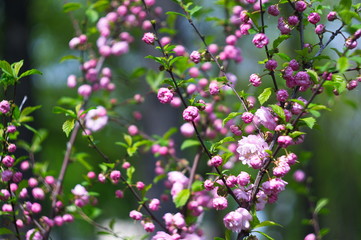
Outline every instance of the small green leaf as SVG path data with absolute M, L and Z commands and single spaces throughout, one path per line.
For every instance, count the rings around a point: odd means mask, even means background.
M 318 214 L 322 208 L 323 208 L 328 204 L 329 200 L 325 198 L 323 198 L 319 200 L 316 205 L 314 212 L 316 214 Z
M 277 105 L 270 105 L 270 106 L 275 113 L 284 121 L 286 120 L 285 113 L 282 107 L 281 107 Z
M 23 65 L 23 60 L 21 60 L 21 61 L 13 63 L 11 66 L 13 69 L 13 74 L 16 78 L 18 75 L 20 70 Z
M 289 134 L 289 135 L 291 138 L 295 138 L 302 135 L 307 134 L 304 132 L 299 131 L 295 131 Z
M 60 114 L 60 113 L 64 113 L 66 116 L 70 116 L 75 118 L 77 117 L 75 113 L 74 112 L 74 111 L 67 109 L 57 106 L 56 105 L 53 109 L 53 113 Z
M 187 18 L 186 15 L 185 15 L 181 13 L 172 11 L 169 11 L 165 13 L 168 15 L 172 15 L 172 14 L 181 16 Z
M 62 129 L 66 135 L 68 137 L 70 133 L 73 129 L 75 124 L 75 120 L 73 119 L 68 119 L 70 120 L 66 120 L 62 126 Z
M 63 56 L 60 60 L 59 62 L 61 63 L 68 60 L 78 60 L 78 61 L 82 58 L 72 55 L 65 55 L 67 56 Z
M 284 53 L 277 53 L 273 54 L 278 56 L 283 60 L 289 62 L 291 59 L 289 56 Z
M 132 177 L 135 171 L 135 168 L 132 166 L 128 168 L 126 172 L 127 177 L 127 181 L 130 185 L 132 182 Z
M 184 206 L 187 202 L 190 196 L 190 190 L 188 189 L 184 189 L 182 190 L 175 196 L 174 201 L 176 208 L 179 208 Z
M 260 231 L 251 231 L 254 232 L 258 233 L 264 236 L 268 239 L 271 240 L 276 240 L 265 233 Z
M 318 80 L 318 76 L 317 72 L 313 71 L 315 70 L 310 69 L 306 69 L 306 70 L 308 74 L 311 78 L 312 81 L 317 84 L 319 79 Z
M 241 115 L 243 113 L 237 112 L 233 112 L 229 113 L 227 117 L 223 120 L 223 126 L 225 126 L 228 121 L 236 117 L 237 116 Z
M 262 105 L 268 100 L 272 93 L 272 88 L 268 88 L 264 89 L 262 93 L 258 96 L 258 99 L 261 105 Z
M 307 126 L 311 129 L 312 129 L 316 121 L 316 119 L 312 117 L 309 117 L 305 118 L 301 118 L 300 120 L 306 123 Z
M 0 67 L 2 70 L 4 72 L 10 76 L 13 76 L 13 72 L 11 66 L 7 61 L 3 60 L 1 60 L 0 63 Z
M 0 228 L 0 235 L 7 234 L 13 234 L 15 233 L 10 230 L 11 229 L 6 228 L 2 227 L 4 228 Z
M 272 226 L 276 226 L 283 227 L 283 226 L 279 224 L 272 221 L 264 221 L 254 227 L 254 229 L 262 227 Z
M 124 134 L 124 139 L 128 145 L 129 146 L 133 145 L 132 144 L 132 137 L 130 135 L 126 134 Z
M 195 146 L 199 146 L 200 144 L 201 143 L 197 140 L 192 139 L 188 139 L 184 141 L 181 146 L 180 149 L 183 150 L 187 148 Z
M 290 39 L 290 35 L 281 35 L 276 39 L 274 40 L 273 44 L 273 48 L 277 48 L 283 41 L 288 39 L 289 37 Z
M 95 23 L 98 20 L 99 16 L 98 12 L 95 10 L 90 8 L 88 9 L 87 9 L 85 13 L 91 23 Z
M 67 13 L 73 11 L 74 11 L 82 7 L 82 4 L 80 3 L 70 2 L 63 5 L 63 12 Z
M 203 8 L 200 6 L 196 6 L 189 11 L 189 12 L 192 17 L 196 12 L 197 12 Z
M 339 73 L 343 73 L 348 69 L 349 65 L 348 58 L 343 56 L 344 57 L 340 57 L 337 62 L 337 66 L 336 67 L 339 72 Z

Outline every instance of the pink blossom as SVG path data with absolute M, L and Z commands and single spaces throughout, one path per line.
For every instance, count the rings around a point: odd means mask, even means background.
M 14 158 L 8 155 L 7 155 L 5 156 L 4 156 L 2 160 L 2 164 L 7 167 L 12 167 L 14 163 L 15 159 L 14 161 Z
M 158 231 L 156 234 L 156 235 L 153 236 L 151 240 L 174 240 L 174 238 L 170 235 L 162 231 Z
M 147 44 L 154 44 L 155 40 L 155 35 L 153 33 L 149 32 L 147 33 L 145 33 L 142 39 L 142 41 L 143 41 Z
M 160 206 L 160 202 L 159 199 L 155 198 L 154 198 L 150 201 L 149 205 L 149 209 L 153 210 L 151 211 L 155 211 L 159 210 Z
M 267 10 L 270 15 L 274 16 L 278 16 L 280 13 L 278 6 L 279 5 L 272 5 L 270 6 L 269 6 Z
M 6 182 L 10 181 L 13 175 L 13 172 L 10 170 L 5 170 L 1 172 L 1 180 L 5 182 Z
M 265 68 L 271 71 L 273 71 L 277 68 L 278 64 L 276 60 L 272 59 L 271 59 L 267 61 L 265 65 Z
M 250 178 L 251 178 L 249 174 L 247 172 L 241 171 L 239 175 L 237 177 L 237 183 L 242 186 L 245 186 L 250 183 Z
M 177 56 L 181 56 L 185 55 L 186 52 L 184 46 L 180 45 L 177 45 L 173 50 Z
M 136 128 L 138 127 L 134 125 L 130 125 L 128 128 L 128 133 L 132 136 L 134 136 L 138 134 L 139 132 L 138 128 Z
M 307 4 L 303 1 L 296 1 L 295 3 L 295 7 L 297 11 L 302 12 L 307 8 Z
M 172 91 L 167 88 L 161 87 L 158 91 L 157 97 L 160 102 L 164 104 L 165 103 L 169 103 L 171 102 L 173 98 L 173 94 Z
M 124 54 L 128 52 L 129 50 L 129 44 L 125 41 L 119 41 L 121 42 L 117 42 L 112 45 L 111 50 L 112 54 L 116 56 L 119 56 Z
M 197 51 L 193 51 L 190 55 L 190 60 L 195 63 L 199 63 L 201 59 L 201 56 L 199 52 Z
M 124 196 L 124 192 L 123 191 L 118 189 L 118 190 L 115 191 L 115 197 L 118 198 L 123 198 Z
M 316 240 L 317 239 L 315 234 L 313 233 L 308 234 L 307 236 L 305 236 L 304 240 Z
M 113 183 L 118 183 L 119 179 L 120 179 L 121 175 L 120 171 L 116 170 L 113 170 L 110 174 L 110 178 Z
M 8 133 L 12 133 L 16 132 L 17 129 L 16 126 L 12 125 L 10 125 L 7 127 L 7 131 Z
M 291 16 L 289 16 L 288 21 L 289 25 L 294 26 L 298 25 L 299 21 L 299 18 L 297 16 L 293 15 Z
M 36 213 L 40 213 L 42 209 L 42 207 L 39 203 L 35 202 L 31 204 L 31 212 Z
M 87 84 L 82 84 L 84 85 L 79 86 L 78 90 L 78 94 L 84 97 L 89 97 L 92 91 L 92 87 L 91 86 Z
M 275 194 L 281 193 L 280 192 L 285 190 L 285 186 L 287 185 L 287 182 L 279 178 L 274 178 L 272 179 L 267 181 L 262 184 L 263 191 L 268 195 Z
M 210 165 L 214 167 L 218 167 L 221 166 L 221 165 L 223 161 L 223 160 L 219 155 L 215 155 L 217 156 L 212 157 L 210 161 Z
M 242 120 L 246 123 L 247 123 L 247 124 L 252 122 L 254 117 L 254 115 L 250 112 L 244 112 L 241 117 Z
M 133 210 L 129 213 L 129 217 L 135 220 L 141 220 L 143 216 L 143 214 L 138 211 L 134 210 Z
M 38 199 L 43 200 L 45 198 L 45 194 L 43 190 L 41 188 L 37 187 L 38 188 L 33 188 L 32 190 L 32 194 L 35 199 Z
M 43 238 L 39 231 L 35 229 L 31 229 L 27 231 L 26 236 L 26 240 L 43 240 Z
M 153 232 L 155 229 L 155 225 L 151 222 L 144 222 L 146 223 L 142 223 L 143 227 L 146 232 Z
M 259 75 L 255 74 L 251 74 L 249 80 L 250 83 L 255 87 L 261 86 L 259 85 L 263 82 L 261 82 L 261 77 L 260 79 Z
M 278 101 L 283 102 L 287 101 L 287 100 L 289 96 L 288 92 L 286 91 L 288 90 L 283 89 L 279 89 L 276 94 L 276 97 Z
M 337 19 L 337 13 L 333 11 L 332 11 L 328 13 L 327 17 L 328 21 L 335 21 L 333 20 Z
M 10 192 L 6 189 L 1 189 L 0 192 L 0 200 L 5 201 L 9 199 L 10 197 Z
M 0 112 L 4 114 L 8 113 L 10 110 L 10 105 L 9 101 L 5 100 L 2 100 L 0 103 Z
M 226 198 L 222 197 L 215 197 L 214 199 L 213 197 L 212 204 L 213 208 L 217 210 L 222 210 L 228 207 L 228 202 Z
M 217 95 L 219 92 L 220 91 L 219 88 L 217 81 L 212 81 L 209 85 L 209 90 L 211 95 Z
M 279 136 L 277 140 L 277 141 L 280 146 L 280 147 L 285 148 L 286 148 L 290 145 L 291 145 L 293 140 L 292 139 L 290 136 Z
M 320 25 L 317 25 L 315 29 L 315 33 L 319 35 L 323 34 L 326 30 L 325 27 L 326 26 L 322 24 L 318 24 Z
M 223 219 L 223 220 L 225 227 L 237 233 L 243 230 L 246 230 L 250 228 L 250 221 L 252 220 L 252 216 L 248 211 L 247 209 L 243 208 L 238 208 L 238 209 L 227 214 Z
M 69 42 L 69 48 L 71 49 L 75 49 L 79 44 L 80 46 L 80 38 L 76 37 L 72 38 Z
M 254 45 L 258 48 L 262 48 L 266 45 L 268 45 L 269 41 L 268 37 L 263 33 L 259 33 L 255 35 L 252 41 Z
M 193 136 L 195 131 L 193 125 L 191 123 L 187 122 L 185 123 L 180 127 L 180 131 L 183 136 L 187 137 L 191 137 Z
M 294 180 L 298 182 L 303 182 L 305 180 L 306 176 L 305 172 L 301 170 L 296 170 L 293 175 Z
M 197 107 L 193 106 L 188 106 L 183 112 L 183 118 L 184 120 L 189 122 L 193 121 L 198 117 L 199 111 Z
M 107 112 L 105 108 L 101 106 L 99 106 L 95 109 L 93 109 L 89 110 L 85 117 L 86 124 L 85 122 L 85 124 L 86 128 L 93 132 L 95 132 L 101 129 L 107 124 L 108 120 Z
M 264 151 L 269 149 L 268 145 L 263 138 L 257 135 L 250 135 L 246 137 L 244 135 L 241 140 L 239 140 L 238 144 L 237 151 L 239 154 L 239 160 L 241 160 L 243 164 L 246 164 L 252 167 L 251 162 L 257 160 L 261 161 L 268 156 L 268 153 Z
M 73 88 L 75 87 L 77 83 L 76 76 L 74 75 L 69 75 L 67 79 L 67 85 L 69 88 Z
M 265 127 L 271 130 L 274 130 L 277 125 L 276 121 L 275 121 L 273 116 L 269 110 L 268 108 L 261 106 L 255 113 L 254 122 L 257 124 L 261 124 Z
M 314 12 L 312 12 L 308 17 L 308 21 L 313 24 L 317 24 L 320 20 L 320 15 L 318 13 Z

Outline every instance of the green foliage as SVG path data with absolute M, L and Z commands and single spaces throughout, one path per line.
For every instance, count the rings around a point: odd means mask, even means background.
M 258 99 L 261 105 L 263 105 L 270 97 L 272 93 L 272 88 L 265 88 L 262 93 L 258 96 Z
M 174 201 L 176 208 L 179 208 L 184 206 L 187 202 L 190 196 L 190 190 L 188 189 L 184 189 L 182 190 L 175 196 Z

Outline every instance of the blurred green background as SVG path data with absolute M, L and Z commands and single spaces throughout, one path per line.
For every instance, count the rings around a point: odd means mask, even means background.
M 60 130 L 65 118 L 52 113 L 53 108 L 61 97 L 67 95 L 76 96 L 76 90 L 69 90 L 66 86 L 66 79 L 69 74 L 79 74 L 79 64 L 75 61 L 59 62 L 62 57 L 72 53 L 68 48 L 68 42 L 75 34 L 68 16 L 62 12 L 63 1 L 23 0 L 2 0 L 0 4 L 0 24 L 1 28 L 0 43 L 0 58 L 12 62 L 25 59 L 25 68 L 36 68 L 43 72 L 43 76 L 21 83 L 17 102 L 21 101 L 24 95 L 28 95 L 27 105 L 42 105 L 42 109 L 37 112 L 33 127 L 47 129 L 49 134 L 40 153 L 36 155 L 36 161 L 48 161 L 50 170 L 56 176 L 62 162 L 66 140 L 65 134 Z M 361 113 L 359 105 L 361 101 L 360 87 L 345 95 L 334 98 L 323 97 L 316 100 L 332 107 L 333 111 L 324 113 L 315 131 L 307 135 L 303 148 L 294 149 L 296 153 L 303 151 L 310 152 L 308 160 L 296 166 L 305 170 L 312 179 L 312 193 L 317 199 L 328 198 L 328 213 L 320 216 L 320 225 L 331 229 L 324 239 L 360 239 L 361 233 L 361 172 Z M 140 91 L 145 97 L 147 102 L 140 107 L 145 119 L 136 123 L 141 129 L 150 134 L 163 134 L 169 126 L 180 123 L 176 116 L 180 111 L 157 105 L 154 95 L 149 94 L 143 79 L 129 79 L 129 65 L 151 67 L 150 61 L 142 59 L 149 54 L 149 49 L 139 41 L 140 33 L 134 34 L 138 40 L 133 46 L 131 53 L 118 59 L 111 59 L 111 64 L 117 67 L 115 82 L 118 88 L 113 95 L 124 101 Z M 285 228 L 273 228 L 265 231 L 276 239 L 303 239 L 307 233 L 312 232 L 312 228 L 302 223 L 303 219 L 309 218 L 308 204 L 304 196 L 290 188 L 280 195 L 280 201 L 263 212 L 268 218 L 281 224 Z M 111 218 L 128 219 L 128 211 L 138 207 L 132 198 L 120 201 L 113 198 L 115 188 L 108 188 L 98 185 L 95 190 L 100 192 L 99 205 L 103 212 L 95 221 L 108 223 Z M 254 63 L 265 58 L 263 51 L 250 51 L 249 44 L 250 37 L 245 37 L 241 44 L 245 61 L 232 71 L 238 75 L 240 89 L 248 87 L 245 79 L 259 68 Z M 97 239 L 94 228 L 81 220 L 75 224 L 67 225 L 63 228 L 56 228 L 52 239 Z M 96 135 L 101 149 L 114 159 L 118 157 L 121 149 L 112 143 L 120 140 L 125 128 L 116 124 L 110 124 L 102 134 Z M 80 163 L 73 163 L 69 168 L 64 189 L 70 191 L 77 183 L 81 182 L 86 171 Z M 155 160 L 150 155 L 137 160 L 140 169 L 137 173 L 141 176 L 146 175 L 149 182 L 153 174 L 153 170 L 147 170 L 146 162 L 153 164 Z M 192 45 L 195 37 L 190 28 L 180 21 L 177 26 L 184 31 L 185 35 L 178 38 L 187 40 L 189 49 L 196 49 L 202 45 Z M 88 149 L 86 142 L 80 136 L 77 142 L 77 151 L 91 152 L 88 161 L 99 164 L 100 159 Z M 202 30 L 208 35 L 222 31 L 209 22 L 197 22 Z M 221 224 L 219 216 L 209 215 L 207 225 L 215 230 L 215 225 Z M 125 119 L 131 120 L 131 110 L 120 109 Z M 166 10 L 175 6 L 169 1 L 159 1 Z M 165 117 L 165 122 L 159 123 L 153 119 L 158 113 Z M 281 50 L 293 50 L 294 43 L 290 43 Z M 123 232 L 130 226 L 121 225 L 117 230 Z M 157 106 L 157 112 L 145 111 L 153 106 Z M 296 189 L 300 187 L 294 183 L 290 183 Z M 215 41 L 222 42 L 222 36 Z M 24 138 L 31 139 L 30 133 Z M 343 43 L 336 41 L 335 46 Z M 187 156 L 180 151 L 182 157 Z

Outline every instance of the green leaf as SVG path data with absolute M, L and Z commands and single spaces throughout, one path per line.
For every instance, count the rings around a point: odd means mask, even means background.
M 226 240 L 224 238 L 218 237 L 214 237 L 214 240 Z
M 312 129 L 316 121 L 316 119 L 312 117 L 309 117 L 305 118 L 301 118 L 300 120 L 306 123 L 307 126 L 311 129 Z
M 283 41 L 291 37 L 289 36 L 291 35 L 282 35 L 280 36 L 276 39 L 274 40 L 273 44 L 273 48 L 277 48 Z
M 283 60 L 289 62 L 291 59 L 289 56 L 284 53 L 277 53 L 273 54 L 278 56 Z
M 171 14 L 176 15 L 177 15 L 187 18 L 186 15 L 185 15 L 181 13 L 172 11 L 169 11 L 165 13 L 168 15 L 173 15 Z
M 275 240 L 275 239 L 266 234 L 266 233 L 258 231 L 251 231 L 254 232 L 258 233 L 264 236 L 268 239 L 271 240 Z
M 78 60 L 78 62 L 81 58 L 74 55 L 65 55 L 67 56 L 63 56 L 60 60 L 59 62 L 61 63 L 68 60 Z
M 63 113 L 67 116 L 70 116 L 75 118 L 76 117 L 76 113 L 75 115 L 74 111 L 67 109 L 57 106 L 56 105 L 53 109 L 53 113 L 58 114 Z
M 13 76 L 17 77 L 21 68 L 23 65 L 23 60 L 21 60 L 21 61 L 13 63 L 11 66 L 13 70 Z
M 74 11 L 82 7 L 82 4 L 80 3 L 70 2 L 63 5 L 63 12 L 67 13 L 73 11 Z
M 132 144 L 132 137 L 130 135 L 126 134 L 124 134 L 124 139 L 128 145 L 129 146 L 133 145 Z
M 173 127 L 169 129 L 163 136 L 164 139 L 168 140 L 173 134 L 177 133 L 178 129 L 177 131 L 177 128 Z
M 196 192 L 200 191 L 204 189 L 203 186 L 203 182 L 198 180 L 194 182 L 193 183 L 191 188 L 192 190 L 192 192 Z
M 130 185 L 132 182 L 132 177 L 135 171 L 135 168 L 132 166 L 128 168 L 126 172 L 127 177 L 127 181 Z
M 236 117 L 237 116 L 242 115 L 242 113 L 238 112 L 233 112 L 229 113 L 227 117 L 223 120 L 223 126 L 225 126 L 228 121 Z
M 307 134 L 304 132 L 299 131 L 295 131 L 291 133 L 288 135 L 292 138 L 295 138 L 301 135 Z
M 0 67 L 2 70 L 4 72 L 10 76 L 13 76 L 13 72 L 11 66 L 7 61 L 3 60 L 1 60 L 0 63 Z
M 270 105 L 270 106 L 275 113 L 284 121 L 286 120 L 285 116 L 285 112 L 284 112 L 283 108 L 277 105 Z
M 306 69 L 306 70 L 308 74 L 311 78 L 312 81 L 317 84 L 319 79 L 318 80 L 318 76 L 317 72 L 313 71 L 315 70 L 310 69 Z
M 330 229 L 328 228 L 323 228 L 320 230 L 320 234 L 322 237 L 325 236 L 328 232 L 329 234 Z
M 36 74 L 41 75 L 42 75 L 42 72 L 38 71 L 40 70 L 34 69 L 30 69 L 32 70 L 28 70 L 21 74 L 19 78 L 19 79 L 22 78 L 23 78 L 27 76 Z
M 14 234 L 14 232 L 13 232 L 7 228 L 3 228 L 5 227 L 1 228 L 0 229 L 0 235 L 7 234 Z
M 256 225 L 254 228 L 254 229 L 262 227 L 272 226 L 276 226 L 283 227 L 283 226 L 279 224 L 272 221 L 265 221 L 261 222 L 262 223 Z
M 91 5 L 91 7 L 95 9 L 100 12 L 105 11 L 109 6 L 109 1 L 107 0 L 98 0 L 98 1 Z
M 323 198 L 319 200 L 316 205 L 314 212 L 316 214 L 318 214 L 322 208 L 323 208 L 328 204 L 329 200 L 325 198 Z
M 91 171 L 93 168 L 91 164 L 87 162 L 86 158 L 90 155 L 89 154 L 82 152 L 81 153 L 77 153 L 75 156 L 76 161 L 83 165 L 88 171 Z
M 73 129 L 75 125 L 75 120 L 73 119 L 68 119 L 70 120 L 66 120 L 62 126 L 62 129 L 66 135 L 68 137 L 70 133 Z
M 95 23 L 98 20 L 99 16 L 98 12 L 95 10 L 91 8 L 87 9 L 85 13 L 91 23 Z
M 203 8 L 200 6 L 196 6 L 190 10 L 189 13 L 191 16 L 192 16 L 201 9 Z
M 264 89 L 262 93 L 258 96 L 258 99 L 261 105 L 262 105 L 268 100 L 272 93 L 272 88 L 268 88 Z
M 340 57 L 337 62 L 337 66 L 336 67 L 339 72 L 339 73 L 343 73 L 348 69 L 349 65 L 348 58 L 343 56 L 344 57 Z
M 225 234 L 225 240 L 231 240 L 232 231 L 228 229 L 226 229 Z
M 199 146 L 200 144 L 201 143 L 197 140 L 192 139 L 188 139 L 184 141 L 181 146 L 180 149 L 183 150 L 187 148 L 195 146 Z
M 184 206 L 187 202 L 190 196 L 190 190 L 188 189 L 184 189 L 182 190 L 175 196 L 174 201 L 176 208 L 179 208 Z

